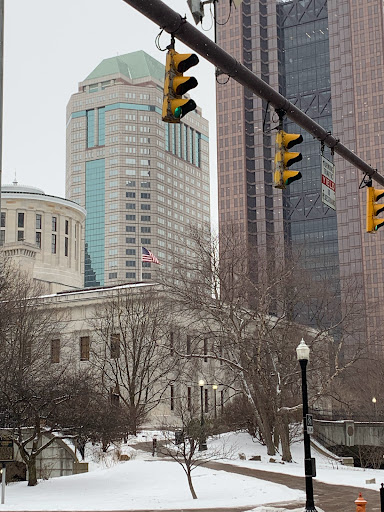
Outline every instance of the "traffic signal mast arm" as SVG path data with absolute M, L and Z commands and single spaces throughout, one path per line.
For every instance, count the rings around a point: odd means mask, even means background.
M 161 0 L 123 0 L 159 26 L 192 49 L 226 74 L 261 98 L 269 102 L 275 110 L 279 109 L 285 111 L 287 117 L 350 163 L 384 187 L 384 177 L 363 160 L 346 147 L 336 138 L 257 76 L 203 34 L 178 13 L 173 10 Z

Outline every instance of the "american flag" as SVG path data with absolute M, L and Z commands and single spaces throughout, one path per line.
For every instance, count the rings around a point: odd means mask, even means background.
M 142 261 L 145 262 L 152 262 L 156 264 L 160 264 L 159 260 L 154 256 L 152 252 L 144 247 L 142 247 Z

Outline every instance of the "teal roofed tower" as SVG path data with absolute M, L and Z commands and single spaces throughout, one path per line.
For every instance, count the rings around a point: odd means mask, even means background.
M 114 74 L 122 74 L 131 80 L 138 79 L 150 76 L 161 81 L 164 79 L 164 65 L 159 62 L 144 51 L 140 50 L 135 52 L 130 53 L 105 59 L 86 77 L 86 80 L 95 79 Z

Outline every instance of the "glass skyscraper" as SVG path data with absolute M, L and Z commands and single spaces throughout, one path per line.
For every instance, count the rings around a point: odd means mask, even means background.
M 256 247 L 259 254 L 270 257 L 276 244 L 287 243 L 304 251 L 304 263 L 316 279 L 326 274 L 340 298 L 340 311 L 355 307 L 360 308 L 356 342 L 370 345 L 373 350 L 382 350 L 384 335 L 384 309 L 380 300 L 384 295 L 383 231 L 373 235 L 365 233 L 365 190 L 359 188 L 363 173 L 324 147 L 324 156 L 336 164 L 336 213 L 321 203 L 321 144 L 286 119 L 284 124 L 286 131 L 303 134 L 304 142 L 299 148 L 304 160 L 294 167 L 301 172 L 303 178 L 282 191 L 273 188 L 273 174 L 277 117 L 269 105 L 234 81 L 218 80 L 217 93 L 218 171 L 219 215 L 220 228 L 235 221 L 246 235 L 250 246 Z M 371 0 L 363 3 L 356 0 L 340 0 L 334 3 L 323 0 L 244 0 L 237 9 L 225 2 L 217 2 L 218 23 L 217 30 L 218 44 L 302 110 L 383 174 L 384 164 L 383 57 L 384 53 L 383 9 L 381 0 Z M 352 280 L 357 293 L 350 293 Z
M 158 266 L 150 262 L 142 262 L 142 247 L 152 251 L 164 268 L 171 268 L 173 259 L 181 257 L 189 252 L 185 239 L 190 224 L 201 225 L 210 221 L 209 180 L 208 125 L 199 108 L 187 115 L 180 124 L 170 125 L 161 120 L 163 98 L 164 66 L 142 51 L 103 60 L 79 85 L 79 91 L 71 96 L 67 109 L 67 148 L 66 195 L 87 209 L 85 232 L 85 286 L 89 287 L 118 284 L 123 282 L 154 281 Z

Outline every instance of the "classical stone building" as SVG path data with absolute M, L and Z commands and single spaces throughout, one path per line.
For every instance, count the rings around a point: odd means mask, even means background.
M 22 269 L 30 271 L 34 279 L 45 284 L 48 292 L 54 293 L 58 291 L 83 287 L 84 245 L 84 226 L 86 213 L 83 207 L 69 200 L 54 196 L 46 195 L 44 191 L 33 187 L 20 185 L 15 181 L 12 185 L 3 185 L 1 191 L 1 223 L 0 238 L 2 251 L 20 265 Z

